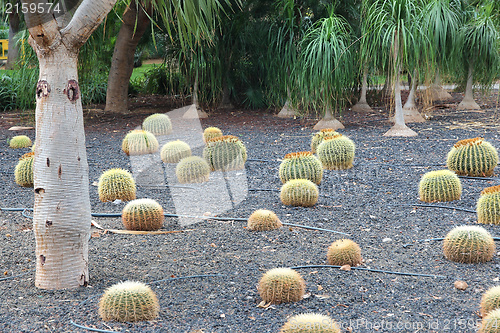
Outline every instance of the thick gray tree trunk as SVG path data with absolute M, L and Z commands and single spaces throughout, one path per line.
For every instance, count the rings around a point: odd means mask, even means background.
M 463 99 L 459 105 L 457 106 L 457 110 L 479 110 L 481 109 L 479 105 L 475 102 L 473 95 L 473 68 L 472 63 L 469 67 L 468 76 L 465 94 Z
M 298 114 L 297 110 L 290 104 L 291 94 L 290 90 L 287 86 L 287 99 L 283 107 L 277 115 L 277 117 L 284 118 L 293 118 L 297 116 Z
M 366 64 L 363 73 L 362 84 L 361 95 L 359 100 L 351 109 L 356 112 L 371 112 L 373 111 L 367 102 L 366 95 L 367 95 L 368 83 L 367 84 L 368 78 L 368 67 Z
M 404 119 L 406 123 L 419 122 L 425 122 L 425 119 L 418 111 L 415 100 L 417 84 L 417 72 L 418 71 L 414 70 L 409 94 L 408 98 L 403 108 L 403 113 Z
M 8 57 L 6 65 L 6 69 L 13 69 L 17 63 L 19 59 L 19 46 L 16 42 L 15 37 L 19 31 L 20 25 L 20 16 L 16 13 L 10 13 L 9 16 L 9 44 Z
M 331 108 L 328 106 L 325 111 L 325 115 L 324 116 L 313 128 L 315 130 L 319 130 L 323 129 L 330 128 L 334 130 L 341 129 L 345 128 L 342 123 L 335 118 L 334 117 L 332 113 Z
M 440 73 L 439 69 L 437 69 L 434 83 L 427 89 L 429 89 L 428 93 L 432 101 L 443 100 L 448 100 L 452 98 L 451 94 L 450 94 L 441 86 Z

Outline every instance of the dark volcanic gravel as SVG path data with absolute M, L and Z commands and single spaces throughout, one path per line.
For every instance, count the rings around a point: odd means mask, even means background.
M 1 272 L 6 277 L 23 275 L 12 279 L 0 280 L 0 332 L 86 332 L 71 325 L 71 321 L 92 328 L 122 332 L 277 332 L 290 316 L 306 312 L 316 312 L 329 315 L 342 325 L 344 332 L 393 332 L 475 332 L 479 320 L 478 309 L 482 292 L 499 283 L 500 260 L 497 254 L 489 263 L 469 265 L 453 263 L 444 258 L 440 242 L 412 243 L 418 239 L 442 237 L 456 225 L 476 224 L 476 214 L 460 211 L 407 206 L 418 202 L 418 182 L 425 172 L 444 168 L 447 153 L 455 142 L 462 139 L 481 136 L 499 148 L 497 112 L 487 99 L 480 112 L 459 112 L 452 109 L 435 109 L 429 122 L 409 125 L 420 135 L 412 138 L 388 138 L 381 136 L 390 128 L 384 108 L 364 116 L 348 112 L 342 120 L 346 128 L 339 131 L 352 139 L 357 147 L 354 168 L 342 171 L 325 171 L 321 185 L 319 202 L 312 208 L 295 208 L 282 205 L 277 192 L 249 191 L 245 189 L 279 189 L 278 162 L 286 153 L 308 150 L 314 119 L 282 120 L 266 112 L 239 111 L 213 112 L 201 127 L 219 126 L 225 134 L 237 135 L 245 143 L 250 159 L 266 159 L 274 162 L 247 161 L 245 171 L 211 176 L 225 186 L 193 185 L 196 190 L 156 186 L 164 180 L 162 165 L 157 156 L 152 157 L 142 172 L 135 172 L 136 178 L 140 178 L 137 196 L 153 198 L 161 203 L 167 212 L 175 213 L 177 202 L 192 202 L 192 216 L 208 212 L 222 216 L 245 218 L 258 208 L 273 210 L 282 221 L 344 232 L 361 246 L 365 268 L 436 275 L 442 277 L 416 277 L 361 271 L 344 271 L 328 268 L 299 269 L 311 296 L 297 303 L 274 305 L 264 309 L 256 306 L 261 302 L 256 286 L 263 273 L 270 268 L 326 264 L 326 249 L 333 241 L 345 237 L 339 234 L 286 227 L 270 232 L 250 232 L 245 229 L 246 222 L 206 220 L 189 225 L 175 218 L 166 218 L 164 229 L 186 231 L 182 233 L 159 235 L 123 235 L 99 232 L 94 227 L 89 250 L 90 283 L 87 287 L 64 291 L 45 291 L 34 288 L 35 246 L 31 220 L 16 212 L 0 212 Z M 104 170 L 114 167 L 138 170 L 143 160 L 131 160 L 121 150 L 121 141 L 127 131 L 138 126 L 146 115 L 169 109 L 148 109 L 131 116 L 116 118 L 87 113 L 87 141 L 90 172 L 92 212 L 121 212 L 124 204 L 100 203 L 95 182 Z M 98 300 L 107 287 L 124 280 L 147 282 L 157 294 L 161 307 L 159 319 L 150 322 L 130 323 L 102 322 L 97 311 Z M 28 150 L 13 150 L 4 142 L 15 133 L 6 130 L 12 124 L 0 122 L 0 194 L 2 207 L 33 207 L 32 190 L 18 187 L 14 181 L 13 171 L 19 157 Z M 473 210 L 482 188 L 499 184 L 499 180 L 480 180 L 462 179 L 463 191 L 462 200 L 444 204 Z M 95 218 L 96 222 L 108 229 L 123 229 L 120 218 Z M 195 132 L 180 131 L 163 141 L 189 134 L 199 141 L 201 137 L 201 128 Z M 455 280 L 465 280 L 469 286 L 464 292 L 453 287 Z M 215 276 L 157 281 L 177 277 L 207 274 Z M 493 236 L 500 236 L 498 226 L 485 225 Z M 229 187 L 233 202 L 220 199 Z M 201 188 L 203 203 L 195 198 Z M 24 131 L 34 140 L 34 131 Z M 201 154 L 201 144 L 193 152 Z

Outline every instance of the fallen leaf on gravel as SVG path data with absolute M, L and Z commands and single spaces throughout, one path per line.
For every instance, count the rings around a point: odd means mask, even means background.
M 8 275 L 8 271 L 6 271 L 5 270 L 4 275 Z
M 303 299 L 305 299 L 310 298 L 311 294 L 312 293 L 306 293 L 305 295 L 304 293 Z
M 218 246 L 214 243 L 211 243 L 210 246 L 212 247 L 216 247 Z
M 419 315 L 426 316 L 430 318 L 432 318 L 434 317 L 428 314 L 422 313 L 418 313 Z
M 5 234 L 6 237 L 12 237 L 12 235 L 10 234 Z
M 463 281 L 457 280 L 459 281 L 455 281 L 454 284 L 455 288 L 461 290 L 466 290 L 468 286 L 468 284 L 464 281 Z
M 438 300 L 442 299 L 442 297 L 436 296 L 432 296 L 433 298 Z
M 319 298 L 321 300 L 327 299 L 332 297 L 329 295 L 315 295 L 315 297 Z
M 266 303 L 265 301 L 261 301 L 257 306 L 257 307 L 262 308 L 268 308 L 272 303 L 273 302 Z
M 340 267 L 340 270 L 346 271 L 350 271 L 351 270 L 351 266 L 349 265 L 344 265 Z
M 317 286 L 318 290 L 319 291 L 323 290 L 323 287 L 320 285 Z
M 95 181 L 91 184 L 94 186 L 98 186 L 98 182 Z
M 311 275 L 312 274 L 316 274 L 319 272 L 317 271 L 313 271 L 308 273 Z
M 496 282 L 500 281 L 500 278 L 496 277 L 498 278 L 494 278 L 493 281 Z

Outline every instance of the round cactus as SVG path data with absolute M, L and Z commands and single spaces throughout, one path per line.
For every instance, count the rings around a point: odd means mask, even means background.
M 461 196 L 462 188 L 460 180 L 455 173 L 449 170 L 438 170 L 429 172 L 423 175 L 419 185 L 419 192 L 420 200 L 426 202 L 439 202 L 459 200 Z
M 483 189 L 477 203 L 477 210 L 478 223 L 489 224 L 500 224 L 500 185 L 490 187 Z
M 103 202 L 115 201 L 116 200 L 128 201 L 136 199 L 136 187 L 135 182 L 131 174 L 125 170 L 116 168 L 105 171 L 99 178 L 98 187 L 99 199 Z
M 463 263 L 473 263 L 486 262 L 492 259 L 495 252 L 495 244 L 493 239 L 489 232 L 483 228 L 478 226 L 459 226 L 451 230 L 445 237 L 443 245 L 443 251 L 446 258 L 451 261 Z
M 247 229 L 255 231 L 265 231 L 272 230 L 280 228 L 282 224 L 278 217 L 277 217 L 275 213 L 269 210 L 259 209 L 252 213 L 248 219 Z
M 281 189 L 280 197 L 283 204 L 287 205 L 309 207 L 315 205 L 318 199 L 319 195 L 319 191 L 317 187 L 314 183 L 309 180 L 305 179 L 292 179 L 283 185 Z
M 30 152 L 23 155 L 20 159 L 17 165 L 16 165 L 14 173 L 15 177 L 15 182 L 19 185 L 23 187 L 33 187 L 33 167 L 34 153 Z
M 482 138 L 477 138 L 462 140 L 457 142 L 448 154 L 447 159 L 447 167 L 459 175 L 465 175 L 477 177 L 491 176 L 499 160 L 497 150 L 489 143 Z
M 482 319 L 481 326 L 479 330 L 479 333 L 500 333 L 500 309 L 497 309 L 492 311 Z
M 114 285 L 108 288 L 100 300 L 99 305 L 99 314 L 104 321 L 108 321 L 113 320 L 121 322 L 131 322 L 151 320 L 155 319 L 159 313 L 159 303 L 155 293 L 146 285 L 140 282 L 126 281 Z
M 206 146 L 203 151 L 203 155 L 210 167 L 212 171 L 220 170 L 224 171 L 239 170 L 244 169 L 244 166 L 247 159 L 247 154 L 245 146 L 237 137 L 228 135 L 211 139 L 206 142 Z
M 355 155 L 355 146 L 352 140 L 342 135 L 334 137 L 326 137 L 317 148 L 317 154 L 324 168 L 330 170 L 340 170 L 352 168 Z
M 23 135 L 18 135 L 20 136 L 15 136 L 9 140 L 9 144 L 10 148 L 16 149 L 21 148 L 26 148 L 31 146 L 33 144 L 32 143 L 31 139 L 27 136 Z
M 164 220 L 163 209 L 159 203 L 151 199 L 137 199 L 129 202 L 122 210 L 122 220 L 124 225 L 127 230 L 148 231 L 153 231 L 161 228 Z
M 292 269 L 288 268 L 276 268 L 268 271 L 262 276 L 258 286 L 258 289 L 261 299 L 267 303 L 271 303 L 278 304 L 288 302 L 295 302 L 299 301 L 303 298 L 305 291 L 305 282 L 299 273 Z
M 311 151 L 312 153 L 316 153 L 316 152 L 318 145 L 322 143 L 325 138 L 334 138 L 342 136 L 341 134 L 330 128 L 326 129 L 323 129 L 318 132 L 314 133 L 311 140 Z
M 172 133 L 172 124 L 170 119 L 168 115 L 164 114 L 160 114 L 156 113 L 145 118 L 142 125 L 142 129 L 147 131 L 155 135 L 166 135 Z
M 340 333 L 341 331 L 338 324 L 333 319 L 328 316 L 320 314 L 310 313 L 306 313 L 293 316 L 287 321 L 281 329 L 279 333 Z
M 280 165 L 279 170 L 279 176 L 282 182 L 285 183 L 292 179 L 307 179 L 318 185 L 321 183 L 323 172 L 323 168 L 321 163 L 317 157 L 310 152 L 300 152 L 296 153 L 292 153 L 285 155 L 284 159 Z
M 190 146 L 186 143 L 180 140 L 175 140 L 177 141 L 172 141 L 165 144 L 160 151 L 160 155 L 163 162 L 168 163 L 177 163 L 183 158 L 191 156 L 191 150 Z
M 327 253 L 327 261 L 329 265 L 336 265 L 341 266 L 345 265 L 356 266 L 362 264 L 361 250 L 358 244 L 351 240 L 347 239 L 341 239 L 332 243 L 329 247 Z
M 34 145 L 31 146 L 31 151 L 34 152 L 36 147 L 36 142 L 32 144 Z
M 182 159 L 178 164 L 176 168 L 176 175 L 180 183 L 200 183 L 205 182 L 209 180 L 210 168 L 205 159 L 197 156 L 191 156 Z
M 125 137 L 122 142 L 122 150 L 128 155 L 138 155 L 149 154 L 154 153 L 158 151 L 159 144 L 156 138 L 152 133 L 145 130 L 131 130 Z
M 484 318 L 488 313 L 492 311 L 500 308 L 500 286 L 496 286 L 487 290 L 483 295 L 481 300 L 480 307 L 481 316 Z
M 215 127 L 209 127 L 205 129 L 203 133 L 203 141 L 206 143 L 213 138 L 222 137 L 223 135 L 222 131 L 219 128 Z

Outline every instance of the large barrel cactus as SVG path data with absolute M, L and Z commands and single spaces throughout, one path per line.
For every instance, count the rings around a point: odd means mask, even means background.
M 203 151 L 203 155 L 210 167 L 212 171 L 220 170 L 223 171 L 239 170 L 244 169 L 244 166 L 247 159 L 247 155 L 246 148 L 239 138 L 230 135 L 226 136 L 218 137 L 208 140 Z
M 500 286 L 496 286 L 487 290 L 483 295 L 481 299 L 480 308 L 480 312 L 482 317 L 484 318 L 488 313 L 492 311 L 500 308 Z
M 424 174 L 419 184 L 419 192 L 420 200 L 426 202 L 441 202 L 459 200 L 462 192 L 462 188 L 460 180 L 455 173 L 449 170 L 439 170 L 433 171 Z
M 449 260 L 461 263 L 477 263 L 490 261 L 495 253 L 495 244 L 493 239 L 489 232 L 483 228 L 478 226 L 460 226 L 451 230 L 445 237 L 443 245 L 443 250 L 445 257 Z
M 122 210 L 122 222 L 127 230 L 146 231 L 152 231 L 160 229 L 163 225 L 164 218 L 163 209 L 159 203 L 151 199 L 137 199 L 129 202 Z
M 305 179 L 292 179 L 283 185 L 281 189 L 280 196 L 282 203 L 285 205 L 309 207 L 314 206 L 318 200 L 319 195 L 319 191 L 317 187 L 314 183 L 309 180 Z
M 478 137 L 477 138 L 462 140 L 456 143 L 448 154 L 447 159 L 447 167 L 459 175 L 465 175 L 477 177 L 491 176 L 499 160 L 497 150 L 489 143 L 482 138 Z
M 9 144 L 10 148 L 17 149 L 22 148 L 26 148 L 31 146 L 32 145 L 32 141 L 31 140 L 28 136 L 24 135 L 18 135 L 20 136 L 15 136 L 9 140 Z
M 477 207 L 476 209 L 477 213 L 478 223 L 487 224 L 500 224 L 500 185 L 496 185 L 498 186 L 489 187 L 482 190 L 480 197 L 477 202 Z
M 478 332 L 481 333 L 500 333 L 500 309 L 496 309 L 488 313 L 488 315 L 484 316 L 482 319 L 481 325 Z
M 222 137 L 223 135 L 222 131 L 219 128 L 215 127 L 209 127 L 205 129 L 203 133 L 203 141 L 206 143 L 213 138 Z
M 23 155 L 20 159 L 17 165 L 16 165 L 14 173 L 15 177 L 15 182 L 19 185 L 23 187 L 34 187 L 33 180 L 33 167 L 34 153 L 30 152 Z
M 292 179 L 307 179 L 318 185 L 321 183 L 323 172 L 322 164 L 318 158 L 310 152 L 299 152 L 297 153 L 292 153 L 285 155 L 284 159 L 280 165 L 279 170 L 279 176 L 282 182 L 285 183 Z
M 342 135 L 341 134 L 330 128 L 326 129 L 323 129 L 313 134 L 311 141 L 311 152 L 316 154 L 316 150 L 319 144 L 321 144 L 325 138 L 334 138 L 339 137 Z
M 126 170 L 116 168 L 105 171 L 100 177 L 98 184 L 99 199 L 103 202 L 108 202 L 117 200 L 128 201 L 136 199 L 136 187 L 135 182 L 131 174 Z
M 340 326 L 333 319 L 328 316 L 322 314 L 312 313 L 305 313 L 290 317 L 281 329 L 279 333 L 341 333 Z
M 340 170 L 352 168 L 355 155 L 355 146 L 353 141 L 342 135 L 338 136 L 325 138 L 317 148 L 317 154 L 322 164 L 324 169 L 333 170 Z
M 200 183 L 205 182 L 209 180 L 210 168 L 205 159 L 197 156 L 191 156 L 182 159 L 176 166 L 176 175 L 180 183 Z
M 142 129 L 152 133 L 154 135 L 166 135 L 172 133 L 172 124 L 169 116 L 165 114 L 161 114 L 157 113 L 149 116 L 145 118 L 142 125 Z
M 152 133 L 145 130 L 131 130 L 125 137 L 122 142 L 122 150 L 128 155 L 141 155 L 154 153 L 158 151 L 159 144 L 156 138 Z
M 358 244 L 351 240 L 347 239 L 341 239 L 332 243 L 329 247 L 327 253 L 327 261 L 329 265 L 336 265 L 341 266 L 345 265 L 356 266 L 361 264 L 362 262 L 361 250 Z
M 275 213 L 269 210 L 258 209 L 249 216 L 247 223 L 247 229 L 254 231 L 267 231 L 276 229 L 282 226 L 281 222 Z
M 268 303 L 278 304 L 288 302 L 295 302 L 299 301 L 303 298 L 305 291 L 305 282 L 299 273 L 292 269 L 288 268 L 277 268 L 267 271 L 262 277 L 258 286 L 258 290 L 262 300 Z
M 177 141 L 172 141 L 165 144 L 162 148 L 160 152 L 160 156 L 163 162 L 168 163 L 177 163 L 183 158 L 191 156 L 192 152 L 190 146 L 186 143 L 180 140 L 175 140 Z

